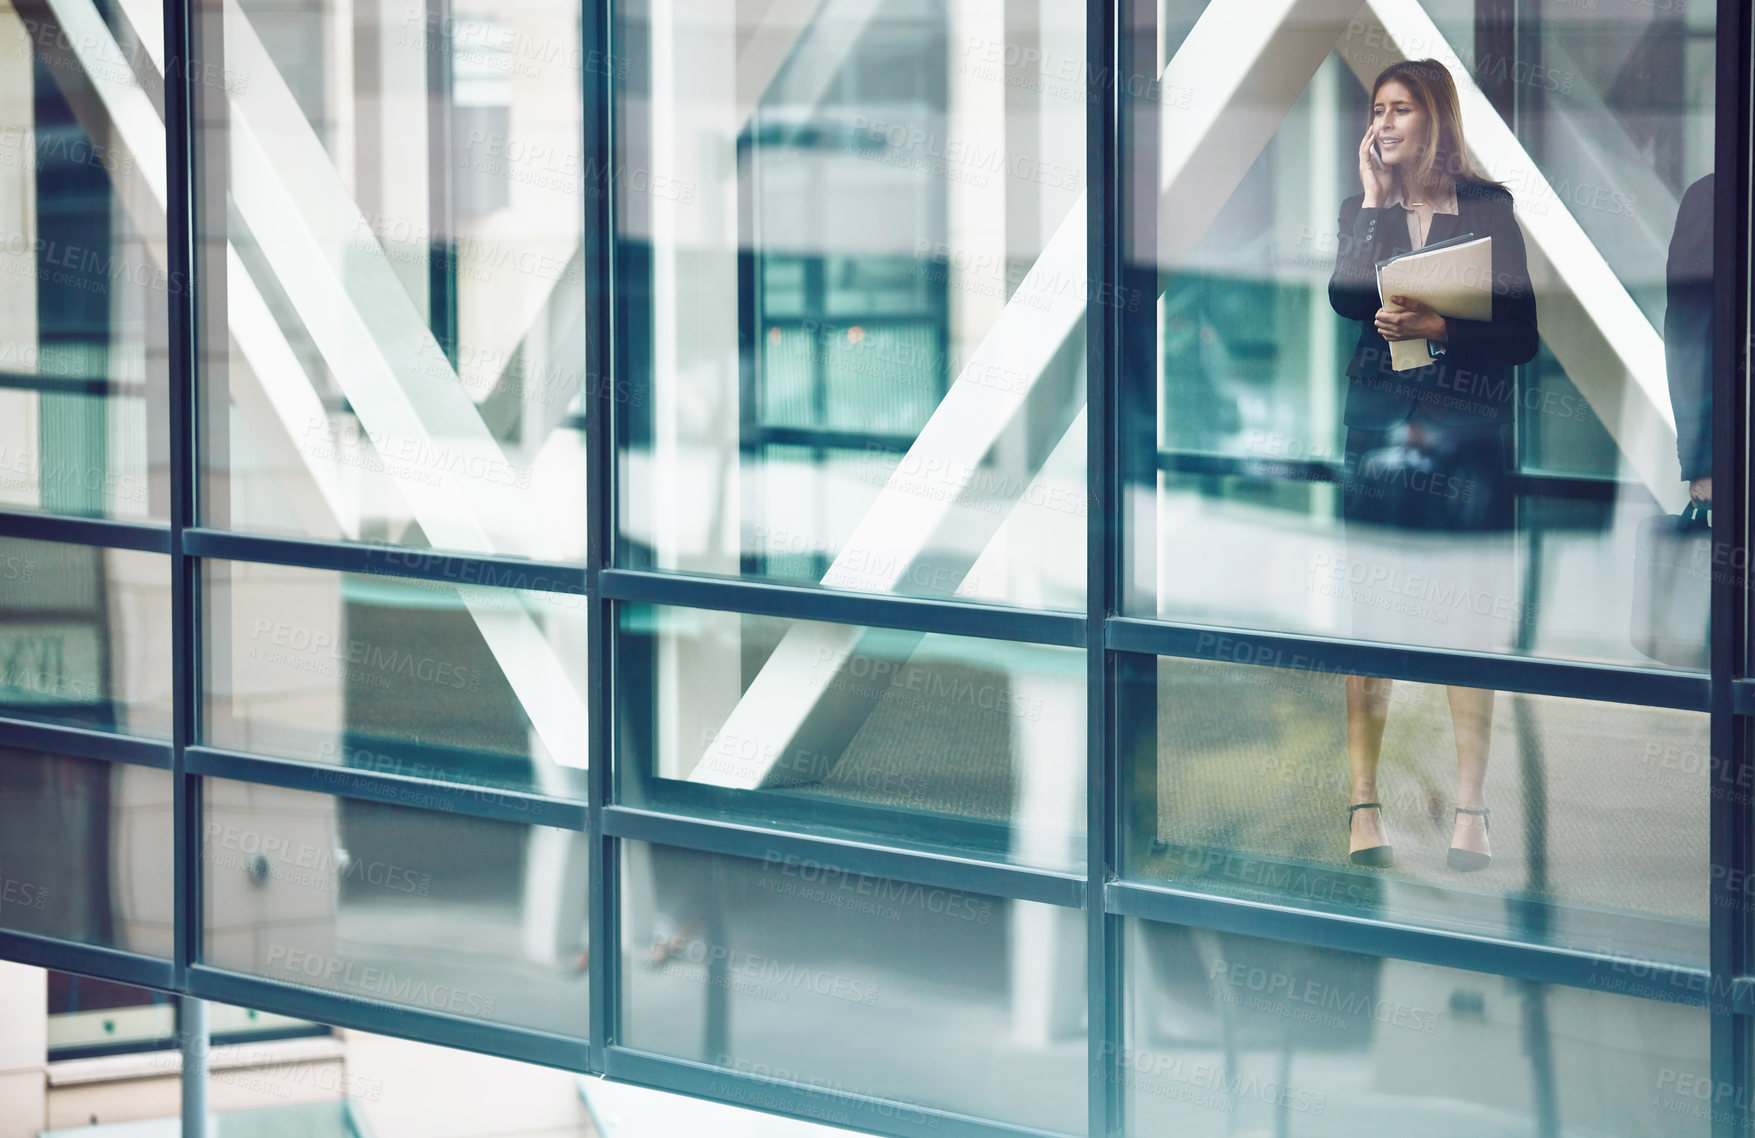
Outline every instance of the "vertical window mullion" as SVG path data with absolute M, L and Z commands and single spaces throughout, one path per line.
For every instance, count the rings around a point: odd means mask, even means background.
M 1121 1038 L 1120 920 L 1108 914 L 1104 890 L 1117 865 L 1117 726 L 1121 720 L 1114 699 L 1115 667 L 1104 643 L 1105 622 L 1118 608 L 1117 586 L 1121 532 L 1121 464 L 1113 461 L 1116 438 L 1114 388 L 1125 308 L 1104 301 L 1119 294 L 1122 279 L 1120 122 L 1123 65 L 1131 66 L 1128 35 L 1118 35 L 1153 4 L 1099 2 L 1087 6 L 1086 55 L 1087 235 L 1087 481 L 1088 521 L 1086 583 L 1087 753 L 1086 945 L 1089 1134 L 1094 1137 L 1124 1132 L 1123 1097 L 1116 1075 Z
M 1745 497 L 1750 474 L 1746 353 L 1749 331 L 1748 210 L 1750 199 L 1751 98 L 1755 96 L 1751 75 L 1750 12 L 1741 0 L 1723 0 L 1718 4 L 1715 114 L 1714 295 L 1713 431 L 1714 565 L 1732 569 L 1712 574 L 1711 709 L 1710 865 L 1715 872 L 1710 884 L 1711 1064 L 1715 1102 L 1729 1102 L 1730 1109 L 1714 1110 L 1711 1121 L 1714 1138 L 1726 1138 L 1746 1132 L 1754 1057 L 1749 1018 L 1736 1013 L 1733 997 L 1734 980 L 1750 967 L 1751 919 L 1745 896 L 1735 887 L 1750 869 L 1750 811 L 1745 794 L 1735 793 L 1751 763 L 1749 723 L 1734 712 L 1734 685 L 1746 666 L 1748 585 L 1744 558 L 1750 532 Z
M 196 406 L 198 402 L 197 359 L 199 355 L 196 200 L 197 164 L 194 155 L 198 66 L 194 66 L 195 0 L 163 0 L 167 281 L 184 281 L 187 287 L 170 290 L 167 317 L 169 436 L 173 717 L 173 963 L 179 992 L 188 992 L 188 967 L 198 959 L 202 920 L 200 803 L 201 779 L 185 772 L 185 748 L 197 741 L 200 692 L 200 563 L 183 552 L 183 532 L 196 524 Z M 188 1138 L 207 1134 L 208 1026 L 206 1002 L 185 994 L 178 997 L 178 1043 L 181 1050 L 181 1132 Z
M 598 573 L 610 564 L 615 521 L 614 424 L 617 408 L 610 334 L 614 316 L 611 294 L 611 260 L 615 246 L 613 192 L 614 135 L 612 131 L 615 61 L 619 52 L 612 4 L 586 4 L 581 13 L 582 60 L 603 60 L 603 66 L 581 68 L 583 95 L 584 214 L 581 231 L 587 285 L 585 323 L 587 502 L 587 589 L 590 607 L 589 651 L 588 830 L 588 894 L 589 994 L 588 1063 L 590 1071 L 601 1075 L 616 1019 L 619 884 L 615 839 L 604 836 L 601 815 L 611 795 L 611 720 L 614 697 L 611 661 L 615 616 L 613 603 L 603 597 Z

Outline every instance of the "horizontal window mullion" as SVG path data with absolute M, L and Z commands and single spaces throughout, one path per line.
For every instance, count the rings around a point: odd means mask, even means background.
M 130 764 L 166 770 L 173 769 L 173 747 L 168 741 L 113 734 L 91 729 L 0 716 L 0 744 L 59 755 Z
M 913 435 L 758 423 L 749 428 L 744 446 L 785 446 L 861 452 L 877 451 L 903 455 L 915 443 Z
M 1696 1006 L 1708 1005 L 1714 990 L 1710 973 L 1704 969 L 1593 953 L 1339 914 L 1326 913 L 1125 882 L 1110 882 L 1103 901 L 1113 915 L 1419 963 Z
M 187 747 L 184 767 L 189 774 L 271 785 L 290 789 L 440 812 L 579 831 L 587 830 L 587 804 L 582 801 L 555 799 L 538 794 L 483 785 L 464 785 L 366 769 L 247 754 L 203 746 Z
M 131 550 L 169 555 L 172 550 L 171 534 L 167 527 L 154 524 L 5 510 L 0 510 L 0 537 L 49 541 L 87 546 Z
M 604 570 L 599 581 L 604 597 L 619 601 L 715 610 L 851 625 L 925 631 L 977 638 L 1006 640 L 1070 647 L 1084 646 L 1084 614 L 1027 610 L 974 602 L 880 594 L 861 594 L 748 580 L 709 578 L 630 570 Z
M 1065 1138 L 1054 1132 L 999 1123 L 906 1102 L 832 1090 L 819 1083 L 797 1084 L 758 1075 L 614 1045 L 605 1049 L 605 1074 L 613 1081 L 780 1114 L 906 1138 Z
M 588 1046 L 585 1041 L 532 1030 L 466 1019 L 440 1012 L 405 1007 L 293 983 L 260 978 L 197 963 L 188 969 L 188 994 L 195 997 L 323 1023 L 575 1071 L 588 1074 Z
M 724 821 L 696 819 L 642 808 L 607 805 L 602 812 L 604 835 L 799 867 L 824 877 L 878 877 L 1071 908 L 1083 908 L 1087 884 L 1083 876 L 856 841 L 802 835 L 794 832 Z
M 583 565 L 534 561 L 517 558 L 465 554 L 410 547 L 273 537 L 194 528 L 183 531 L 183 553 L 195 557 L 280 565 L 319 570 L 436 581 L 458 586 L 490 587 L 589 595 L 588 572 Z
M 1329 674 L 1361 675 L 1513 692 L 1707 712 L 1711 683 L 1706 675 L 1485 653 L 1350 641 L 1332 638 L 1118 617 L 1106 622 L 1105 643 L 1110 650 L 1219 663 L 1250 665 Z
M 1344 466 L 1336 461 L 1227 454 L 1185 450 L 1161 450 L 1157 453 L 1156 468 L 1164 473 L 1231 478 L 1262 483 L 1342 483 Z M 1545 497 L 1613 504 L 1619 496 L 1643 486 L 1636 480 L 1602 478 L 1532 471 L 1514 471 L 1507 475 L 1507 487 L 1519 497 Z
M 6 370 L 0 372 L 0 389 L 31 391 L 41 394 L 69 395 L 100 398 L 145 398 L 148 394 L 148 386 L 142 382 L 117 382 L 101 376 L 84 376 L 23 373 Z
M 166 992 L 176 992 L 175 966 L 171 961 L 149 957 L 112 948 L 91 945 L 32 934 L 0 929 L 0 959 L 53 970 L 107 979 Z

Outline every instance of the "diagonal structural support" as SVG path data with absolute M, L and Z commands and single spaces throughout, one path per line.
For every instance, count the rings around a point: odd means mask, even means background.
M 111 147 L 134 161 L 112 172 L 112 180 L 129 217 L 158 265 L 168 265 L 165 237 L 165 127 L 147 92 L 116 72 L 108 26 L 89 4 L 24 0 L 40 26 L 61 28 L 67 34 L 61 43 L 72 55 L 43 56 L 82 128 L 91 138 L 109 138 Z M 261 294 L 228 243 L 227 294 L 231 342 L 258 379 L 257 385 L 240 385 L 235 399 L 261 446 L 285 469 L 303 471 L 310 481 L 286 487 L 294 511 L 311 533 L 359 537 L 358 509 L 344 490 L 337 469 L 309 461 L 298 437 L 282 425 L 309 421 L 323 413 L 321 401 Z M 122 10 L 155 70 L 163 71 L 162 8 L 139 0 L 124 0 Z
M 574 251 L 481 407 L 484 418 L 498 439 L 517 435 L 522 460 L 529 463 L 566 417 L 575 396 L 594 380 L 581 374 L 568 362 L 584 358 L 586 300 L 583 243 Z M 734 80 L 737 107 L 736 130 L 746 131 L 761 102 L 785 68 L 789 100 L 815 105 L 878 10 L 880 0 L 844 0 L 836 5 L 834 21 L 821 19 L 826 0 L 774 0 L 738 48 Z M 525 398 L 526 386 L 536 388 L 533 398 Z M 610 178 L 616 167 L 602 172 L 601 177 Z
M 1210 4 L 1166 66 L 1159 85 L 1165 97 L 1159 109 L 1161 186 L 1158 204 L 1157 250 L 1130 250 L 1140 264 L 1158 264 L 1163 275 L 1179 271 L 1285 120 L 1359 11 L 1358 0 L 1233 0 Z
M 1083 359 L 1074 336 L 1087 306 L 1083 196 L 1069 213 L 822 580 L 824 586 L 890 592 L 905 581 L 962 580 L 1006 515 L 1004 509 L 983 514 L 959 508 L 976 495 L 984 461 L 1000 432 L 1030 416 L 1056 418 L 1057 438 L 1070 426 L 1070 416 L 1057 413 L 1068 390 L 1052 381 L 1055 360 Z M 1201 92 L 1197 107 L 1208 134 L 1223 134 L 1210 145 L 1189 145 L 1187 120 L 1167 113 L 1163 165 L 1161 209 L 1176 208 L 1180 238 L 1189 248 L 1206 230 L 1357 11 L 1357 0 L 1278 0 L 1272 5 L 1210 5 L 1165 73 L 1164 86 Z M 800 623 L 788 631 L 707 749 L 690 780 L 744 790 L 822 776 L 825 756 L 834 756 L 882 698 L 882 686 L 859 682 L 852 674 L 866 633 L 858 629 Z M 1039 448 L 1007 507 L 1014 505 L 1052 447 Z M 985 384 L 993 374 L 1022 377 L 1013 390 L 995 391 Z M 1280 39 L 1274 31 L 1288 28 L 1297 32 Z
M 412 310 L 381 248 L 363 238 L 365 224 L 241 10 L 227 8 L 228 53 L 250 73 L 249 98 L 233 96 L 233 183 L 239 207 L 372 437 L 411 440 L 441 471 L 440 485 L 411 496 L 417 517 L 431 540 L 470 552 L 495 552 L 494 536 L 471 509 L 508 524 L 518 517 L 489 483 L 494 473 L 510 470 L 458 383 L 399 373 L 432 337 L 423 322 L 400 320 L 396 299 Z M 120 57 L 112 35 L 89 0 L 44 0 L 32 4 L 32 15 L 64 30 L 77 66 L 54 69 L 85 129 L 135 157 L 137 176 L 118 178 L 118 192 L 156 257 L 164 264 L 164 125 L 144 92 L 102 61 Z M 584 766 L 585 703 L 535 619 L 518 603 L 488 590 L 463 588 L 464 601 L 549 753 L 565 765 Z M 299 444 L 327 421 L 286 422 L 285 413 L 310 413 L 311 399 L 294 390 L 304 375 L 283 370 L 294 359 L 269 310 L 228 243 L 229 297 L 243 298 L 242 320 L 232 334 L 272 336 L 240 346 L 263 382 L 266 398 L 307 467 L 318 466 Z M 250 113 L 273 123 L 278 133 L 275 159 L 301 161 L 291 186 L 256 137 Z M 311 215 L 344 226 L 327 248 L 347 250 L 345 264 L 322 263 Z M 358 305 L 363 290 L 390 328 L 375 328 Z M 339 489 L 312 470 L 319 487 L 331 501 L 340 501 Z
M 1131 253 L 1173 271 L 1186 260 L 1332 51 L 1346 47 L 1379 16 L 1395 42 L 1436 46 L 1446 42 L 1415 0 L 1372 0 L 1362 10 L 1355 0 L 1276 0 L 1210 4 L 1165 69 L 1160 88 L 1171 94 L 1162 117 L 1160 215 L 1175 221 L 1158 227 L 1159 247 Z M 1548 342 L 1660 502 L 1675 497 L 1674 431 L 1663 389 L 1662 343 L 1565 207 L 1536 214 L 1529 203 L 1555 197 L 1515 136 L 1460 65 L 1453 65 L 1476 152 L 1487 171 L 1538 189 L 1522 195 L 1519 216 L 1540 255 L 1533 267 Z M 950 505 L 971 489 L 991 441 L 979 429 L 969 433 L 969 410 L 958 394 L 984 366 L 1002 358 L 1031 378 L 1019 403 L 1042 399 L 1054 330 L 1069 334 L 1075 324 L 1050 318 L 1023 334 L 1014 352 L 1003 346 L 1032 300 L 1021 288 L 830 568 L 824 586 L 889 592 L 934 549 L 955 581 L 978 556 L 953 542 L 948 559 L 934 543 L 955 520 Z M 689 776 L 698 782 L 747 790 L 817 776 L 881 699 L 882 691 L 851 680 L 849 664 L 861 654 L 862 630 L 799 624 L 784 637 Z M 1082 207 L 1065 220 L 1030 273 L 1038 282 L 1069 271 L 1084 279 Z M 944 503 L 923 500 L 900 470 L 944 471 Z

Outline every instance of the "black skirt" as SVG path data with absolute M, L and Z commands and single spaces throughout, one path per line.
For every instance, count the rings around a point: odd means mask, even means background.
M 1345 522 L 1409 530 L 1482 533 L 1512 530 L 1515 516 L 1510 481 L 1513 441 L 1509 424 L 1434 424 L 1417 416 L 1387 429 L 1348 428 L 1342 486 L 1342 515 Z

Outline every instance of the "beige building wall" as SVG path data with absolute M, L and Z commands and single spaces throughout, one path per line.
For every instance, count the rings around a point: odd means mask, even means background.
M 9 962 L 0 962 L 0 1138 L 33 1138 L 45 1126 L 47 973 L 40 969 Z

